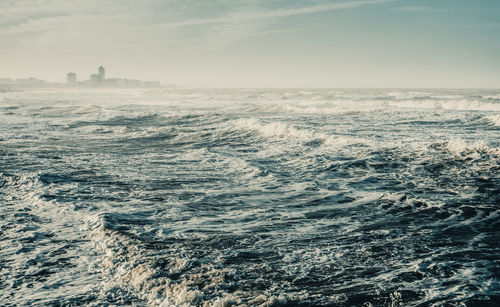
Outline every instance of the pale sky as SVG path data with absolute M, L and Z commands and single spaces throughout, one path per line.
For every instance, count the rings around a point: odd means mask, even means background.
M 79 80 L 87 79 L 101 64 L 107 69 L 107 77 L 124 77 L 197 87 L 399 87 L 500 88 L 500 0 L 342 0 L 338 1 L 316 0 L 305 1 L 263 0 L 182 0 L 0 0 L 0 77 L 20 78 L 33 76 L 51 81 L 64 81 L 67 71 L 76 72 Z

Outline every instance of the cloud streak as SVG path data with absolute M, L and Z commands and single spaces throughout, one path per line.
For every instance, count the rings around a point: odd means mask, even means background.
M 395 9 L 394 10 L 394 11 L 403 12 L 414 13 L 423 12 L 427 12 L 432 11 L 432 9 L 428 7 L 422 6 L 405 6 L 407 7 L 402 7 Z
M 118 29 L 127 28 L 139 31 L 145 28 L 172 34 L 183 28 L 199 26 L 208 26 L 206 33 L 212 29 L 226 25 L 247 24 L 247 27 L 240 27 L 239 29 L 253 29 L 258 33 L 271 30 L 283 31 L 279 29 L 264 29 L 269 21 L 273 22 L 282 18 L 340 10 L 351 9 L 363 6 L 392 2 L 396 0 L 365 0 L 338 2 L 299 7 L 293 7 L 278 9 L 270 9 L 261 3 L 243 1 L 238 5 L 229 6 L 222 15 L 211 17 L 192 17 L 196 15 L 200 16 L 199 12 L 184 11 L 183 6 L 175 2 L 151 0 L 138 3 L 134 1 L 126 0 L 119 1 L 113 0 L 105 2 L 94 0 L 68 2 L 56 0 L 30 1 L 25 0 L 13 1 L 0 2 L 0 36 L 20 35 L 24 32 L 36 32 L 42 34 L 48 31 L 64 31 L 67 27 L 82 23 L 87 29 L 101 26 L 108 28 L 112 26 Z M 197 5 L 200 11 L 212 7 L 217 7 L 217 3 Z M 240 33 L 244 36 L 254 33 Z M 240 9 L 235 11 L 235 7 Z
M 359 1 L 341 2 L 303 7 L 267 11 L 253 12 L 241 14 L 229 14 L 225 16 L 213 18 L 205 18 L 189 19 L 181 21 L 169 22 L 158 24 L 163 27 L 179 27 L 203 25 L 240 22 L 249 21 L 253 21 L 265 19 L 271 19 L 288 17 L 309 14 L 321 13 L 331 11 L 355 8 L 367 5 L 371 5 L 392 2 L 396 0 L 374 0 L 370 1 Z

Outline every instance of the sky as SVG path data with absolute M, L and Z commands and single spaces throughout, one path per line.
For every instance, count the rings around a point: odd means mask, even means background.
M 387 88 L 500 88 L 500 0 L 291 0 L 85 0 L 0 0 L 0 77 L 20 78 L 33 76 L 51 81 L 64 81 L 67 72 L 76 72 L 79 80 L 87 79 L 101 65 L 105 66 L 107 76 L 158 81 L 190 87 L 216 87 Z

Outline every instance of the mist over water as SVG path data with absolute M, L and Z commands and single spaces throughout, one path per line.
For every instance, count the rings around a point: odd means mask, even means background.
M 36 305 L 243 306 L 491 306 L 500 305 L 499 263 L 500 253 L 500 90 L 211 90 L 165 89 L 143 90 L 71 90 L 61 89 L 0 93 L 0 301 L 3 306 Z

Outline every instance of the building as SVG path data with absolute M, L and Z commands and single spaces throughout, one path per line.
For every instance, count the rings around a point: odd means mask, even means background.
M 77 77 L 76 73 L 70 72 L 68 74 L 67 72 L 66 80 L 68 85 L 75 85 L 77 82 Z
M 103 86 L 105 83 L 105 70 L 103 66 L 100 66 L 98 69 L 98 74 L 93 74 L 89 76 L 89 82 L 90 86 L 96 87 Z
M 103 66 L 99 66 L 98 69 L 97 74 L 90 75 L 88 80 L 78 82 L 76 79 L 76 74 L 71 72 L 67 74 L 67 85 L 76 85 L 80 87 L 97 87 L 120 88 L 157 88 L 161 87 L 160 82 L 156 81 L 146 81 L 136 80 L 121 78 L 106 78 L 105 72 L 105 68 Z
M 29 78 L 17 79 L 13 82 L 18 85 L 31 86 L 40 86 L 48 83 L 44 80 L 39 79 L 32 77 Z
M 105 79 L 105 70 L 103 66 L 100 66 L 98 69 L 98 73 L 101 77 L 102 81 L 106 80 Z
M 124 88 L 154 88 L 161 87 L 161 86 L 160 82 L 156 81 L 144 81 L 128 79 L 118 78 L 109 78 L 105 80 L 104 81 L 105 86 L 109 87 Z
M 117 78 L 109 78 L 105 80 L 105 82 L 106 86 L 111 87 L 121 88 L 125 88 L 128 87 L 128 81 L 127 79 Z
M 102 86 L 103 84 L 103 80 L 101 75 L 99 74 L 93 74 L 89 76 L 89 81 L 91 86 Z

